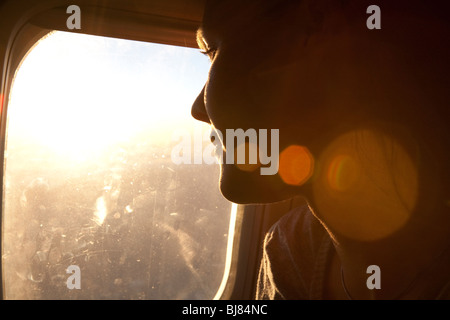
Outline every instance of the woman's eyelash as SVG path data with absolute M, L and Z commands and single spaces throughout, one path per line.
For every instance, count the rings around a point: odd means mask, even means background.
M 207 55 L 212 61 L 217 51 L 217 49 L 213 48 L 208 48 L 206 49 L 201 49 L 200 52 L 205 55 Z

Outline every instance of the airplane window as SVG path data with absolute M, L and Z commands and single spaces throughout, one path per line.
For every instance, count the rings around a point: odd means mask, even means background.
M 232 205 L 222 197 L 218 189 L 219 165 L 208 161 L 198 161 L 210 146 L 208 126 L 191 118 L 190 107 L 205 81 L 209 67 L 209 60 L 194 49 L 62 32 L 54 32 L 40 41 L 26 57 L 16 74 L 10 98 L 5 156 L 3 255 L 4 291 L 6 299 L 212 299 L 220 286 L 224 272 Z M 184 161 L 173 161 L 181 147 Z

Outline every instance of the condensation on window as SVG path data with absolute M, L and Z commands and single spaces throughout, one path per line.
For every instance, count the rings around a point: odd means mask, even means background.
M 175 164 L 171 157 L 173 147 L 181 142 L 174 138 L 174 131 L 188 132 L 193 138 L 208 136 L 198 133 L 209 129 L 190 117 L 190 106 L 203 85 L 209 68 L 208 60 L 193 49 L 84 35 L 56 32 L 40 41 L 24 60 L 16 75 L 9 103 L 6 148 L 5 154 L 3 255 L 4 291 L 6 299 L 212 299 L 215 295 L 223 278 L 230 220 L 231 204 L 223 198 L 218 189 L 219 166 L 209 164 Z M 211 142 L 201 140 L 203 148 Z M 72 274 L 70 266 L 79 267 Z

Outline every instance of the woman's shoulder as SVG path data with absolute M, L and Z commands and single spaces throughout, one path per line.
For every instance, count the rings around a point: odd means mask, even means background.
M 332 245 L 330 237 L 324 228 L 306 204 L 292 210 L 275 223 L 266 235 L 263 248 L 263 256 L 258 285 L 258 299 L 320 299 L 323 291 L 323 283 Z
M 320 247 L 325 239 L 329 239 L 329 236 L 323 225 L 320 222 L 313 214 L 308 205 L 303 205 L 293 209 L 282 217 L 271 227 L 266 236 L 265 246 L 269 246 L 275 244 L 279 247 L 280 245 L 284 246 L 297 248 L 299 252 L 307 251 L 311 253 L 316 252 Z

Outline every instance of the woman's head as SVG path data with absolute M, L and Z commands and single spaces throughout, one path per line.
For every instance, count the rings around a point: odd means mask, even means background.
M 279 129 L 280 170 L 277 175 L 262 176 L 259 170 L 251 171 L 242 170 L 233 164 L 223 164 L 220 189 L 229 200 L 240 203 L 279 201 L 295 195 L 305 195 L 313 203 L 331 200 L 321 192 L 329 187 L 330 167 L 341 168 L 340 174 L 350 182 L 352 176 L 362 176 L 361 170 L 369 170 L 368 177 L 373 175 L 373 170 L 384 170 L 385 165 L 376 166 L 382 154 L 397 154 L 397 159 L 383 158 L 386 163 L 406 168 L 402 174 L 411 174 L 418 181 L 408 190 L 402 191 L 411 197 L 419 192 L 423 171 L 438 185 L 448 182 L 448 153 L 449 141 L 447 104 L 450 100 L 448 92 L 449 50 L 445 41 L 450 37 L 448 24 L 437 7 L 432 8 L 423 1 L 380 1 L 381 16 L 381 30 L 368 30 L 366 22 L 370 15 L 365 11 L 371 3 L 364 1 L 317 0 L 223 1 L 214 0 L 207 3 L 202 27 L 199 33 L 199 44 L 211 56 L 211 71 L 205 87 L 194 104 L 192 111 L 193 117 L 210 123 L 224 134 L 227 129 Z M 337 162 L 336 158 L 351 156 L 346 165 Z M 289 175 L 304 175 L 305 179 L 288 179 Z M 358 168 L 351 169 L 353 161 Z

